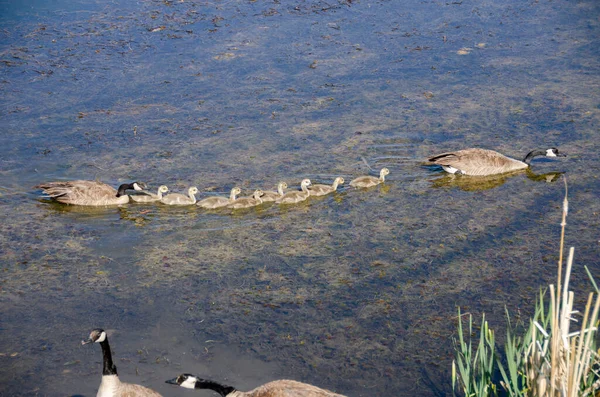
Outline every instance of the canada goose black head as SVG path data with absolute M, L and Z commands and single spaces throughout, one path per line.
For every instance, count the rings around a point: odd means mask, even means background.
M 105 341 L 107 337 L 106 332 L 102 329 L 98 328 L 91 331 L 91 332 L 88 339 L 84 341 L 82 341 L 82 345 L 88 344 L 91 343 L 100 343 Z
M 126 190 L 132 190 L 141 191 L 145 189 L 146 188 L 146 184 L 142 182 L 132 182 L 134 183 L 124 184 L 120 185 L 118 189 L 116 197 L 120 197 L 126 195 Z
M 177 385 L 187 388 L 194 388 L 197 379 L 194 375 L 190 374 L 182 374 L 177 377 L 166 381 L 165 383 Z
M 180 374 L 177 378 L 171 379 L 166 381 L 166 383 L 180 386 L 181 387 L 191 389 L 210 389 L 218 393 L 222 396 L 226 396 L 237 390 L 234 387 L 223 385 L 217 382 L 200 378 L 197 377 L 191 374 Z
M 549 157 L 567 157 L 567 155 L 563 153 L 559 153 L 558 149 L 556 148 L 551 148 L 546 150 L 546 156 Z

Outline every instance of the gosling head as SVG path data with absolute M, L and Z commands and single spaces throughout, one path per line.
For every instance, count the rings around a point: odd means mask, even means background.
M 188 190 L 189 195 L 192 196 L 198 193 L 198 191 L 197 187 L 190 187 Z
M 337 177 L 336 180 L 338 184 L 343 184 L 345 181 L 343 177 Z
M 256 189 L 253 195 L 255 199 L 257 199 L 264 195 L 264 192 L 262 190 L 258 189 L 257 191 Z
M 288 187 L 287 183 L 285 182 L 280 182 L 278 186 L 279 187 L 282 189 L 287 189 Z
M 389 175 L 390 171 L 386 168 L 382 168 L 380 172 L 380 176 L 385 176 Z
M 559 153 L 558 149 L 556 148 L 551 148 L 546 150 L 545 156 L 550 157 L 566 157 L 566 155 L 564 154 Z
M 168 188 L 166 185 L 161 185 L 163 186 L 160 186 L 158 190 L 159 192 L 165 194 L 163 193 L 167 193 L 169 189 Z
M 82 345 L 88 344 L 91 343 L 98 343 L 103 342 L 105 341 L 107 337 L 106 332 L 102 329 L 98 328 L 91 331 L 90 335 L 88 339 L 82 341 Z
M 194 389 L 196 384 L 197 379 L 194 375 L 188 374 L 182 374 L 177 377 L 173 379 L 167 380 L 166 383 L 171 384 L 177 385 L 182 387 L 190 389 Z
M 241 194 L 241 188 L 237 187 L 233 187 L 235 188 L 232 188 L 231 193 L 236 196 L 240 194 Z
M 306 188 L 311 185 L 311 181 L 308 179 L 303 179 L 301 183 L 301 187 L 306 187 Z

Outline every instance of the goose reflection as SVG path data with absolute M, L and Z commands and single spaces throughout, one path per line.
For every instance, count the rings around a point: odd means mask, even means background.
M 537 182 L 553 183 L 565 172 L 550 172 L 542 174 L 537 174 L 527 168 L 524 172 L 520 171 L 496 175 L 486 176 L 473 176 L 446 174 L 438 178 L 430 180 L 434 188 L 451 188 L 455 187 L 465 191 L 480 191 L 492 189 L 501 186 L 510 178 L 516 175 L 524 173 L 528 179 Z

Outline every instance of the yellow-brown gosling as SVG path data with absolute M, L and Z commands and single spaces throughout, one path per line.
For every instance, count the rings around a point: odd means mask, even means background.
M 107 184 L 98 181 L 77 180 L 73 181 L 69 181 L 49 182 L 40 184 L 34 187 L 36 189 L 42 189 L 47 196 L 61 203 L 73 205 L 90 206 L 105 206 L 125 204 L 129 202 L 130 198 L 126 193 L 126 190 L 131 190 L 142 191 L 145 186 L 142 182 L 136 182 L 120 185 L 118 190 Z
M 230 198 L 219 196 L 211 197 L 201 200 L 196 203 L 200 207 L 208 209 L 215 209 L 225 207 L 235 201 L 237 196 L 241 193 L 241 189 L 239 187 L 235 187 L 231 189 Z
M 190 187 L 188 190 L 188 196 L 178 193 L 172 193 L 165 196 L 161 199 L 161 202 L 168 205 L 192 205 L 196 203 L 195 193 L 196 194 L 198 193 L 198 189 L 195 187 Z
M 249 208 L 257 206 L 263 203 L 261 197 L 263 194 L 263 190 L 256 190 L 253 195 L 253 197 L 246 197 L 240 198 L 229 204 L 226 208 L 238 209 Z
M 163 185 L 158 188 L 158 190 L 156 194 L 150 192 L 144 191 L 140 192 L 140 194 L 130 195 L 131 200 L 135 202 L 142 203 L 147 203 L 154 202 L 162 200 L 163 194 L 168 193 L 168 186 Z
M 362 176 L 355 179 L 350 182 L 350 186 L 357 188 L 366 188 L 378 185 L 385 182 L 385 176 L 390 174 L 388 168 L 382 168 L 380 171 L 380 176 L 378 178 L 371 176 Z
M 439 154 L 428 159 L 428 163 L 439 165 L 447 172 L 453 174 L 459 174 L 477 176 L 484 176 L 505 173 L 525 169 L 529 167 L 532 159 L 538 156 L 557 157 L 567 157 L 563 154 L 560 154 L 557 148 L 534 150 L 528 153 L 522 161 L 511 158 L 492 150 L 473 148 Z
M 311 196 L 322 196 L 336 191 L 338 186 L 344 183 L 344 177 L 336 177 L 332 185 L 317 184 L 309 186 L 309 192 Z
M 177 385 L 184 388 L 193 389 L 209 389 L 214 391 L 222 397 L 344 397 L 344 396 L 312 385 L 292 380 L 278 380 L 269 382 L 250 391 L 246 392 L 240 391 L 233 387 L 224 385 L 214 381 L 200 378 L 190 374 L 182 374 L 176 378 L 166 381 L 166 383 Z
M 286 182 L 279 182 L 278 186 L 278 190 L 277 192 L 271 191 L 264 191 L 263 197 L 262 195 L 261 197 L 262 201 L 265 202 L 272 202 L 283 196 L 285 194 L 284 191 L 288 186 Z
M 300 202 L 306 200 L 310 194 L 308 188 L 311 184 L 311 182 L 308 178 L 301 181 L 301 191 L 294 191 L 285 193 L 282 197 L 278 198 L 275 202 L 279 204 L 292 204 Z
M 89 338 L 85 341 L 82 341 L 82 345 L 93 343 L 99 343 L 101 347 L 103 356 L 103 365 L 102 380 L 97 393 L 97 397 L 161 397 L 161 395 L 154 391 L 141 385 L 120 382 L 117 372 L 117 369 L 112 360 L 112 356 L 106 332 L 102 329 L 95 329 L 91 331 Z

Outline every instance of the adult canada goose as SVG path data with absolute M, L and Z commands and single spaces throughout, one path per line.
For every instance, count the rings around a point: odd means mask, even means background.
M 504 173 L 528 168 L 532 159 L 538 156 L 557 157 L 567 157 L 563 154 L 560 154 L 557 148 L 534 150 L 528 153 L 522 161 L 510 158 L 492 150 L 473 148 L 444 153 L 429 158 L 428 162 L 441 166 L 447 172 L 453 174 L 460 174 L 476 176 L 484 176 Z
M 309 192 L 311 196 L 321 196 L 326 195 L 333 192 L 337 190 L 338 185 L 345 183 L 343 177 L 337 177 L 331 186 L 329 185 L 319 184 L 313 185 L 309 188 Z
M 252 197 L 246 197 L 240 198 L 231 203 L 227 205 L 227 208 L 237 209 L 248 208 L 254 207 L 262 204 L 262 200 L 261 196 L 263 195 L 263 190 L 256 190 Z
M 162 200 L 164 194 L 168 192 L 168 186 L 163 185 L 158 188 L 158 190 L 156 194 L 150 192 L 144 191 L 139 194 L 130 195 L 131 200 L 135 202 L 142 203 L 147 203 L 154 202 Z
M 306 200 L 310 194 L 308 188 L 311 184 L 311 182 L 308 178 L 301 181 L 301 191 L 295 191 L 289 192 L 278 198 L 275 202 L 279 204 L 292 204 L 300 202 Z
M 210 197 L 197 202 L 196 204 L 202 208 L 211 209 L 221 208 L 226 206 L 232 203 L 236 200 L 236 196 L 241 193 L 241 189 L 239 187 L 235 187 L 231 189 L 230 198 L 220 196 Z
M 42 189 L 48 197 L 65 204 L 88 206 L 104 206 L 125 204 L 129 202 L 130 198 L 126 193 L 126 190 L 131 190 L 142 191 L 145 186 L 142 182 L 136 182 L 120 185 L 117 190 L 107 184 L 98 181 L 76 180 L 74 181 L 69 181 L 49 182 L 40 184 L 34 187 L 36 189 Z
M 179 193 L 175 193 L 169 194 L 161 199 L 161 202 L 168 205 L 192 205 L 196 203 L 195 193 L 196 194 L 198 193 L 198 189 L 195 187 L 190 187 L 188 190 L 188 196 Z
M 271 191 L 265 191 L 261 197 L 262 201 L 265 202 L 272 202 L 283 196 L 285 194 L 284 191 L 288 186 L 286 182 L 279 182 L 278 186 L 278 190 L 277 192 Z
M 390 174 L 388 168 L 382 168 L 380 171 L 380 176 L 378 178 L 371 176 L 362 176 L 355 179 L 350 182 L 350 186 L 357 188 L 366 188 L 378 185 L 379 184 L 385 182 L 385 176 Z
M 165 382 L 189 389 L 209 389 L 214 391 L 223 397 L 344 397 L 344 396 L 312 385 L 292 380 L 278 380 L 267 383 L 252 390 L 247 392 L 243 392 L 239 391 L 233 387 L 224 385 L 214 381 L 199 378 L 190 374 L 183 374 L 175 378 Z
M 140 385 L 125 383 L 120 381 L 117 373 L 117 369 L 112 360 L 112 356 L 106 332 L 102 329 L 93 329 L 88 339 L 82 342 L 82 345 L 93 343 L 100 343 L 103 355 L 103 365 L 102 380 L 97 393 L 97 397 L 161 397 L 161 395 L 150 389 Z

